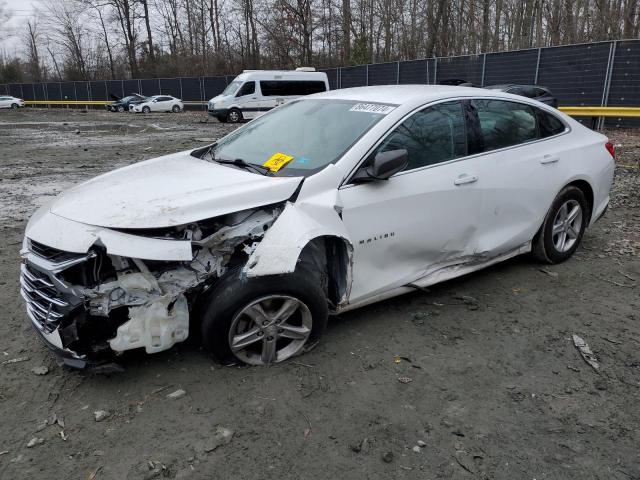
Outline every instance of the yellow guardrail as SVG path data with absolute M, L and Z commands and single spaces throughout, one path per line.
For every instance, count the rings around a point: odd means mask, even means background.
M 82 101 L 60 100 L 61 101 L 53 100 L 25 100 L 24 103 L 28 105 L 106 105 L 113 102 L 105 101 Z
M 567 106 L 563 106 L 558 109 L 571 116 L 592 117 L 614 117 L 618 118 L 627 117 L 640 117 L 640 107 L 597 107 L 581 106 L 577 107 Z M 111 101 L 69 100 L 26 100 L 24 104 L 31 105 L 103 105 L 103 106 L 114 102 Z M 206 105 L 207 101 L 182 101 L 186 105 Z
M 559 107 L 559 110 L 570 116 L 599 117 L 640 117 L 640 107 L 582 107 Z

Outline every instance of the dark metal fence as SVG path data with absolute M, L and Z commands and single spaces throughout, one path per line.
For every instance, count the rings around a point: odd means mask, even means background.
M 557 97 L 561 106 L 640 106 L 640 40 L 621 40 L 474 55 L 435 58 L 344 67 L 325 70 L 332 89 L 372 85 L 399 84 L 435 84 L 448 79 L 461 79 L 483 86 L 507 83 L 538 84 L 549 87 Z M 220 93 L 234 76 L 205 76 L 152 79 L 27 83 L 0 85 L 0 94 L 10 94 L 27 100 L 54 101 L 75 100 L 110 101 L 110 94 L 124 96 L 135 91 L 144 95 L 167 94 L 193 102 L 204 102 Z M 609 119 L 608 124 L 616 124 L 615 119 Z

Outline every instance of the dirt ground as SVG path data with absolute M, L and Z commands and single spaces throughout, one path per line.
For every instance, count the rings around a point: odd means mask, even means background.
M 640 132 L 610 131 L 620 153 L 611 209 L 587 234 L 583 245 L 569 262 L 547 268 L 524 256 L 468 276 L 433 287 L 430 293 L 416 292 L 333 318 L 320 345 L 308 354 L 275 367 L 223 367 L 194 346 L 182 345 L 157 355 L 134 354 L 124 359 L 124 374 L 97 375 L 63 369 L 31 330 L 18 289 L 19 249 L 27 218 L 46 198 L 78 182 L 115 167 L 208 143 L 233 127 L 209 121 L 204 113 L 140 115 L 62 110 L 0 112 L 0 446 L 0 478 L 5 479 L 301 479 L 479 478 L 496 479 L 640 479 L 640 170 Z M 586 364 L 571 341 L 574 333 L 587 340 L 601 364 L 599 373 Z M 178 399 L 166 396 L 180 389 L 187 393 Z M 38 375 L 32 370 L 45 366 L 49 373 Z M 95 421 L 95 412 L 103 410 L 104 420 Z

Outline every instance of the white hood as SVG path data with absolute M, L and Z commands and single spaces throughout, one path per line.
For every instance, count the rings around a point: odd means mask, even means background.
M 59 196 L 50 206 L 51 213 L 80 223 L 110 228 L 157 228 L 181 225 L 238 211 L 287 200 L 295 191 L 302 179 L 298 177 L 269 177 L 195 158 L 187 151 L 142 162 L 104 174 L 77 186 Z

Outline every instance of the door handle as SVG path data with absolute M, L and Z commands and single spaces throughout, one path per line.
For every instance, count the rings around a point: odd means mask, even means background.
M 461 174 L 455 181 L 454 179 L 454 185 L 461 185 L 473 183 L 477 182 L 478 178 L 477 176 L 465 174 Z
M 555 155 L 548 154 L 543 156 L 543 157 L 540 161 L 541 164 L 548 164 L 557 163 L 559 160 L 559 156 Z

